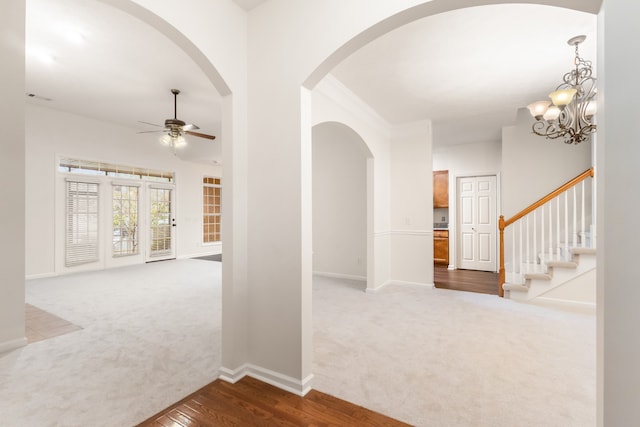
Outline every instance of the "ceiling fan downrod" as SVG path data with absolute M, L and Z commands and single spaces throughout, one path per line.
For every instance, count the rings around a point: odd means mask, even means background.
M 184 121 L 177 119 L 177 96 L 180 92 L 180 90 L 176 89 L 171 89 L 171 92 L 174 96 L 174 118 L 172 119 L 166 119 L 165 122 L 165 127 L 172 129 L 170 130 L 174 130 L 174 128 L 178 127 L 182 128 L 186 124 Z

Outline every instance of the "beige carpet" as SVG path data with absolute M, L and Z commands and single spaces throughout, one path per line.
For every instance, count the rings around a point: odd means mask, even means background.
M 361 283 L 315 277 L 314 296 L 315 388 L 415 425 L 423 426 L 552 427 L 595 427 L 595 316 L 521 304 L 489 295 L 419 287 L 389 286 L 377 294 L 365 294 Z
M 544 426 L 595 426 L 595 316 L 571 313 L 515 303 L 492 296 L 426 288 L 390 286 L 378 294 L 365 294 L 360 283 L 314 277 L 314 296 L 315 388 L 415 425 L 424 426 Z M 145 419 L 216 378 L 220 363 L 220 263 L 200 260 L 178 260 L 27 282 L 27 302 L 81 326 L 82 330 L 28 345 L 20 350 L 0 355 L 0 418 L 3 426 L 35 427 L 50 426 L 130 426 Z
M 84 329 L 31 344 L 19 350 L 0 355 L 0 425 L 13 427 L 78 426 L 133 426 L 217 378 L 220 361 L 220 263 L 196 260 L 177 260 L 89 273 L 82 273 L 27 282 L 27 302 L 57 315 Z

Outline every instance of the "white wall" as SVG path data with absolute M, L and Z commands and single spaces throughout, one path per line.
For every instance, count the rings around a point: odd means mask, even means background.
M 312 92 L 312 123 L 337 122 L 347 126 L 360 136 L 368 149 L 367 173 L 367 289 L 374 290 L 389 282 L 391 276 L 390 265 L 390 136 L 391 126 L 361 100 L 329 74 Z
M 367 150 L 364 143 L 355 132 L 343 125 L 334 122 L 316 125 L 313 130 L 313 273 L 334 275 L 338 277 L 355 278 L 365 280 L 367 272 Z
M 548 140 L 532 133 L 531 126 L 534 121 L 527 109 L 523 108 L 518 111 L 516 125 L 503 128 L 502 153 L 502 213 L 507 219 L 513 215 L 586 170 L 591 166 L 591 142 L 574 145 L 568 145 L 559 140 Z
M 501 141 L 494 141 L 492 142 L 484 142 L 438 146 L 433 147 L 433 170 L 448 170 L 450 176 L 467 174 L 493 172 L 499 172 L 501 167 L 502 152 Z
M 393 128 L 391 148 L 391 278 L 393 282 L 427 285 L 433 285 L 433 189 L 431 147 L 431 121 L 422 121 Z
M 0 215 L 0 231 L 3 239 L 0 245 L 0 353 L 25 344 L 24 303 L 25 292 L 24 287 L 25 252 L 24 247 L 25 219 L 24 215 L 25 194 L 24 171 L 25 155 L 24 132 L 24 88 L 25 84 L 24 53 L 25 9 L 24 0 L 4 1 L 0 15 L 0 55 L 2 62 L 0 69 L 0 125 L 3 130 L 3 135 L 0 139 L 0 180 L 2 184 L 0 191 L 3 209 Z
M 640 369 L 637 364 L 640 359 L 640 287 L 638 283 L 638 261 L 640 257 L 640 245 L 636 242 L 640 198 L 635 191 L 640 185 L 638 166 L 640 151 L 637 135 L 640 110 L 636 101 L 640 86 L 636 71 L 640 66 L 640 57 L 630 54 L 624 47 L 629 45 L 629 34 L 637 34 L 637 18 L 640 14 L 640 3 L 617 0 L 604 0 L 599 20 L 598 95 L 598 131 L 596 176 L 598 195 L 598 253 L 597 262 L 598 352 L 599 426 L 622 426 L 636 423 L 640 418 Z
M 27 277 L 47 276 L 72 271 L 63 268 L 62 262 L 64 218 L 62 182 L 64 178 L 57 173 L 58 156 L 176 172 L 176 257 L 185 257 L 220 252 L 220 245 L 202 245 L 202 176 L 221 176 L 222 169 L 218 166 L 182 161 L 157 141 L 157 137 L 149 134 L 136 134 L 135 130 L 98 121 L 48 108 L 28 104 L 26 110 L 26 149 L 27 153 L 26 172 L 26 248 L 27 256 L 26 273 Z M 102 262 L 79 267 L 75 270 L 90 269 L 144 262 L 143 255 L 119 258 L 117 264 L 111 260 L 107 250 L 103 248 Z M 191 144 L 201 143 L 194 139 Z

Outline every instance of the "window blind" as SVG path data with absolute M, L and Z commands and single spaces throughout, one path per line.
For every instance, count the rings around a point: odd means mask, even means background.
M 69 267 L 99 261 L 98 242 L 98 224 L 99 206 L 98 183 L 73 181 L 69 180 L 66 184 L 66 210 L 65 265 Z

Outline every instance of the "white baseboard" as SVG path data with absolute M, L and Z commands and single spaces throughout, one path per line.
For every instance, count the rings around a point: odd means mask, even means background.
M 408 281 L 404 281 L 392 280 L 391 283 L 404 286 L 411 286 L 434 288 L 434 283 L 413 282 Z
M 58 274 L 54 272 L 49 272 L 51 273 L 44 273 L 28 275 L 25 276 L 25 280 L 41 279 L 46 278 L 56 277 L 59 275 Z
M 533 299 L 525 302 L 563 309 L 573 311 L 577 311 L 592 314 L 596 314 L 596 305 L 595 303 L 579 301 L 559 299 L 543 297 L 537 297 Z
M 220 255 L 222 251 L 215 251 L 211 252 L 207 252 L 190 254 L 177 256 L 176 259 L 188 259 L 201 257 L 205 256 Z
M 22 338 L 13 340 L 0 343 L 0 354 L 14 350 L 27 345 L 27 341 L 26 336 Z
M 388 285 L 394 283 L 391 281 L 387 281 L 377 287 L 373 288 L 371 288 L 367 287 L 365 291 L 366 293 L 375 294 L 379 292 L 385 287 Z
M 375 288 L 367 288 L 366 293 L 374 294 L 379 292 L 385 287 L 389 285 L 412 286 L 428 288 L 432 288 L 435 286 L 434 283 L 430 283 L 414 282 L 406 281 L 390 280 L 385 282 L 381 285 Z
M 220 369 L 221 374 L 218 378 L 231 383 L 235 383 L 244 377 L 249 376 L 279 388 L 300 396 L 304 396 L 310 391 L 313 378 L 313 374 L 311 374 L 303 380 L 299 380 L 280 373 L 251 364 L 246 364 L 234 370 L 222 367 Z
M 337 273 L 325 272 L 313 271 L 313 275 L 324 277 L 340 279 L 352 280 L 361 281 L 365 281 L 368 279 L 364 276 L 352 275 Z

